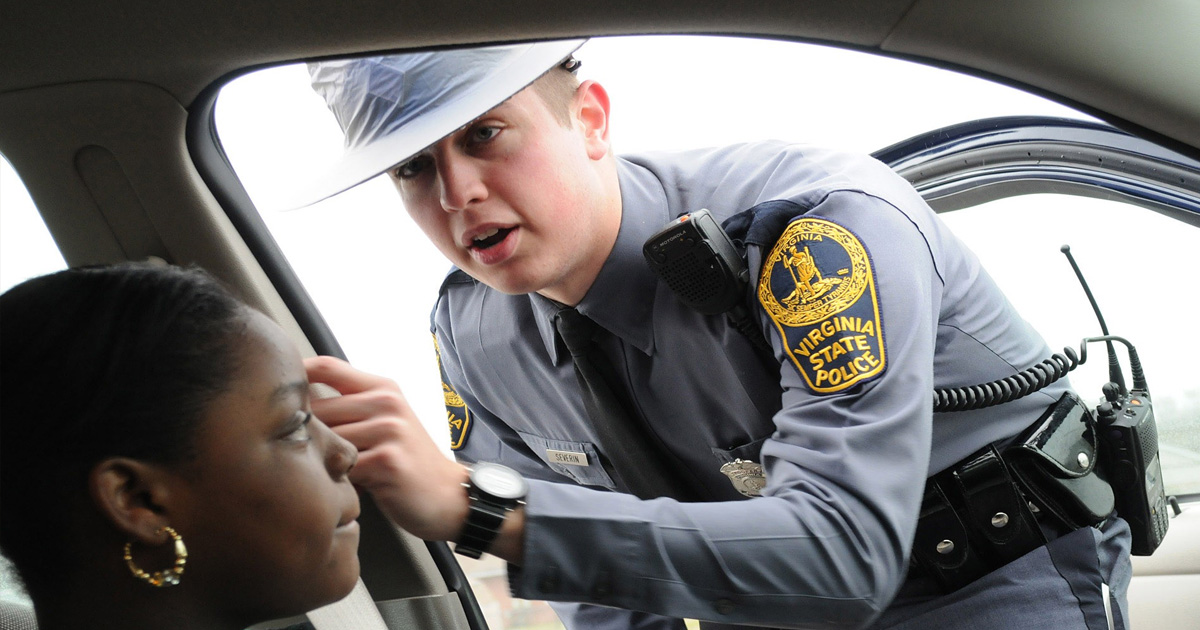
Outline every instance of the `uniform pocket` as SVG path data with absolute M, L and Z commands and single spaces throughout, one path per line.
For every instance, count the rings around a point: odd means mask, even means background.
M 597 450 L 592 443 L 549 439 L 525 432 L 517 431 L 521 438 L 546 464 L 549 468 L 579 484 L 616 490 L 615 484 L 601 465 Z

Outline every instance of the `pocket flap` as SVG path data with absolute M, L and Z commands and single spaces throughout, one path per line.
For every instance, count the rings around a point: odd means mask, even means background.
M 520 437 L 546 464 L 549 468 L 581 485 L 601 487 L 613 490 L 617 487 L 602 465 L 596 448 L 591 442 L 583 442 L 547 439 L 527 432 L 517 431 Z

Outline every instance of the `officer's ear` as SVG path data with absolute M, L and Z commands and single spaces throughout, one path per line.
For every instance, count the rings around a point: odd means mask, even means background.
M 572 112 L 577 123 L 582 129 L 589 159 L 598 160 L 608 155 L 610 150 L 608 121 L 610 104 L 606 90 L 597 82 L 590 80 L 581 83 L 577 88 L 572 105 Z

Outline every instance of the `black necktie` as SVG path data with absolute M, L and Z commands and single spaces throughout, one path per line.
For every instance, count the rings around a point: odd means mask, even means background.
M 596 433 L 605 469 L 624 490 L 644 499 L 667 496 L 682 500 L 690 499 L 691 494 L 678 471 L 672 468 L 673 457 L 658 446 L 657 438 L 630 412 L 617 395 L 612 367 L 593 341 L 600 326 L 573 308 L 564 308 L 556 314 L 555 325 L 572 356 L 585 407 Z

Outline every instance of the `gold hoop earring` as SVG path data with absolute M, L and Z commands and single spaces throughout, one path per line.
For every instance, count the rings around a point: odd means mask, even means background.
M 123 558 L 134 577 L 141 579 L 156 587 L 163 587 L 179 585 L 185 567 L 188 554 L 181 536 L 170 526 L 165 526 L 155 533 L 165 533 L 173 539 L 175 550 L 175 561 L 172 567 L 164 570 L 148 573 L 137 566 L 132 559 L 132 541 L 125 543 Z

